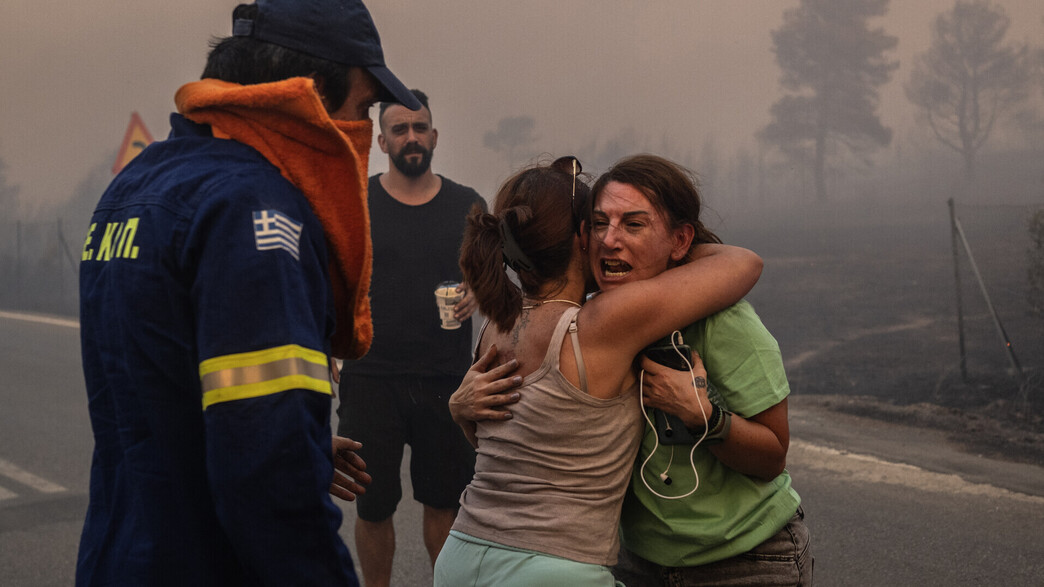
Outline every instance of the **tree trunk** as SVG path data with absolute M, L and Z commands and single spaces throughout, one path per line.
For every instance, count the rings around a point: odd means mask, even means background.
M 976 156 L 974 150 L 966 149 L 961 153 L 964 161 L 964 174 L 966 182 L 969 186 L 974 185 L 976 178 L 975 160 Z
M 814 178 L 816 194 L 816 200 L 821 203 L 827 201 L 827 194 L 825 182 L 825 156 L 826 142 L 825 133 L 821 132 L 816 135 L 814 170 Z

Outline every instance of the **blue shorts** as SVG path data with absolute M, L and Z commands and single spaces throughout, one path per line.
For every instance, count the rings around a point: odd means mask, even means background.
M 437 559 L 433 574 L 435 587 L 454 587 L 495 585 L 499 587 L 528 587 L 536 585 L 543 587 L 623 587 L 623 583 L 617 583 L 607 566 L 579 562 L 534 551 L 510 547 L 452 530 Z
M 338 434 L 363 443 L 359 455 L 365 460 L 372 482 L 356 500 L 358 518 L 378 523 L 393 515 L 402 496 L 401 465 L 406 443 L 411 447 L 410 475 L 414 500 L 435 509 L 454 509 L 458 507 L 460 495 L 474 475 L 475 453 L 458 425 L 452 421 L 448 407 L 448 398 L 458 387 L 462 377 L 448 376 L 421 377 L 413 376 L 379 377 L 344 374 L 341 378 Z

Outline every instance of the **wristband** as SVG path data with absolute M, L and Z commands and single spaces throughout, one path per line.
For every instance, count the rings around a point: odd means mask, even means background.
M 721 409 L 717 405 L 713 405 L 712 411 L 710 416 L 707 420 L 707 427 L 696 429 L 689 429 L 690 434 L 696 438 L 702 437 L 705 429 L 707 430 L 707 434 L 703 439 L 701 444 L 706 445 L 720 444 L 727 439 L 730 431 L 732 413 Z
M 730 432 L 731 426 L 732 413 L 724 410 L 718 409 L 720 416 L 715 426 L 711 429 L 704 441 L 707 445 L 714 444 L 718 444 L 724 442 L 728 437 Z

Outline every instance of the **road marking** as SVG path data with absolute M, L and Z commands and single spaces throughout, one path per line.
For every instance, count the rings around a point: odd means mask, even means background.
M 16 497 L 19 495 L 1 486 L 0 487 L 0 501 L 7 499 L 11 499 Z
M 0 311 L 0 318 L 20 320 L 61 326 L 73 328 L 81 328 L 78 320 L 45 315 Z
M 912 465 L 885 461 L 871 456 L 847 452 L 792 439 L 790 443 L 789 457 L 794 463 L 807 468 L 837 473 L 856 481 L 899 485 L 925 491 L 993 498 L 1002 498 L 1044 506 L 1044 497 L 1020 493 L 986 484 L 971 483 L 954 474 L 933 473 Z
M 7 461 L 0 459 L 0 474 L 17 482 L 30 487 L 44 493 L 54 493 L 66 491 L 64 487 L 32 474 Z
M 934 320 L 921 316 L 906 323 L 882 326 L 873 328 L 860 329 L 849 333 L 837 340 L 825 342 L 815 349 L 803 352 L 784 361 L 784 367 L 788 370 L 795 368 L 818 355 L 831 350 L 843 344 L 855 341 L 863 337 L 894 333 L 909 330 L 916 330 L 924 328 L 931 324 Z

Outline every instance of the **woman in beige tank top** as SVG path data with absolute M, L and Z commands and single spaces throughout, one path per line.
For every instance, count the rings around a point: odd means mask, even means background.
M 652 231 L 659 245 L 675 263 L 687 255 L 693 261 L 640 282 L 625 284 L 593 299 L 580 309 L 590 277 L 579 221 L 589 193 L 575 158 L 567 157 L 522 171 L 507 180 L 497 194 L 491 215 L 475 209 L 468 219 L 461 259 L 463 273 L 489 323 L 478 344 L 479 355 L 495 347 L 497 362 L 518 361 L 522 398 L 512 409 L 512 421 L 459 422 L 477 451 L 476 476 L 462 495 L 460 513 L 435 568 L 435 585 L 614 585 L 607 567 L 616 561 L 619 512 L 642 429 L 633 359 L 643 348 L 673 331 L 677 325 L 691 323 L 739 301 L 755 283 L 763 266 L 759 257 L 744 249 L 707 243 L 690 250 L 695 228 L 690 225 L 671 227 L 656 209 L 643 210 L 625 221 L 635 230 Z M 520 287 L 512 281 L 507 269 L 511 268 Z

